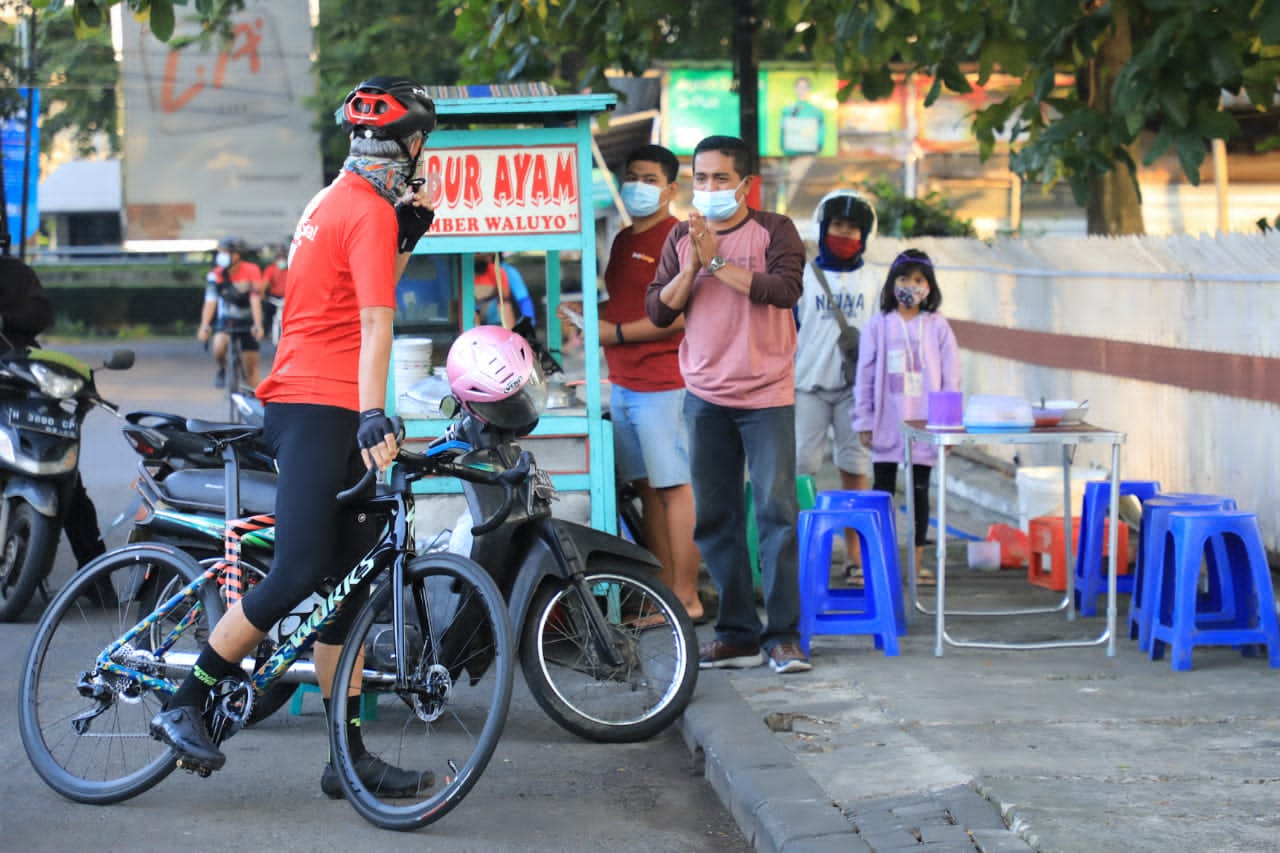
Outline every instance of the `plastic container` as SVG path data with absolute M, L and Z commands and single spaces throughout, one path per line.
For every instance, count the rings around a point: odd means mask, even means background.
M 1031 519 L 1039 516 L 1052 515 L 1062 516 L 1063 510 L 1063 470 L 1061 466 L 1031 466 L 1018 468 L 1015 477 L 1018 503 L 1019 525 L 1022 531 L 1029 532 Z M 1070 470 L 1072 485 L 1072 518 L 1081 518 L 1085 482 L 1103 476 L 1097 469 L 1081 466 L 1073 466 Z
M 1001 546 L 999 542 L 991 541 L 975 541 L 967 543 L 968 566 L 972 570 L 986 571 L 997 570 L 1001 568 Z
M 929 391 L 927 399 L 927 420 L 926 427 L 930 429 L 958 430 L 963 428 L 963 392 L 957 391 Z
M 397 394 L 404 393 L 419 381 L 432 375 L 432 342 L 430 338 L 418 337 L 402 337 L 393 340 L 392 355 L 393 376 Z
M 964 410 L 963 424 L 968 432 L 981 432 L 1024 431 L 1030 429 L 1034 424 L 1031 405 L 1029 401 L 1020 397 L 996 395 L 971 395 L 966 404 Z

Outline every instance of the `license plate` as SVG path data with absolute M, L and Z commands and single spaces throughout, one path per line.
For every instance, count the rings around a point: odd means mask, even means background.
M 33 430 L 65 438 L 76 438 L 79 433 L 79 425 L 75 416 L 60 412 L 51 412 L 40 409 L 9 406 L 6 412 L 7 419 L 13 425 L 20 428 Z

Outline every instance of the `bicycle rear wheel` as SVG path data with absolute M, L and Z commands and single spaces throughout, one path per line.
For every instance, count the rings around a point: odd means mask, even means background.
M 592 595 L 585 603 L 575 587 L 546 582 L 535 596 L 521 630 L 520 657 L 524 676 L 536 701 L 553 720 L 577 736 L 600 742 L 631 742 L 649 738 L 674 722 L 690 702 L 698 676 L 696 635 L 686 611 L 672 592 L 648 573 L 626 565 L 600 566 L 587 570 L 584 580 Z M 606 640 L 617 660 L 616 665 L 606 660 L 584 605 L 597 608 L 610 630 Z
M 376 719 L 362 721 L 360 733 L 368 752 L 406 770 L 433 774 L 420 791 L 379 791 L 378 779 L 360 779 L 344 721 L 338 714 L 330 722 L 331 755 L 345 794 L 359 814 L 382 829 L 411 830 L 434 823 L 454 808 L 472 788 L 489 761 L 505 723 L 514 675 L 514 642 L 502 595 L 489 575 L 473 562 L 455 554 L 435 553 L 412 559 L 406 568 L 406 585 L 397 591 L 390 582 L 379 586 L 358 615 L 339 659 L 332 696 L 345 696 L 354 679 L 362 677 L 365 691 L 394 692 L 399 701 L 379 703 Z M 404 596 L 406 623 L 403 629 L 407 686 L 395 690 L 396 665 L 392 619 L 393 592 Z
M 130 677 L 102 672 L 96 661 L 102 652 L 143 619 L 153 619 L 150 629 L 113 654 L 113 660 L 146 674 L 167 679 L 175 687 L 186 674 L 222 607 L 213 584 L 205 584 L 196 594 L 159 613 L 152 612 L 158 590 L 175 580 L 179 589 L 202 574 L 194 560 L 170 546 L 144 543 L 109 552 L 80 569 L 52 601 L 36 627 L 19 688 L 19 724 L 24 748 L 36 772 L 54 790 L 77 803 L 110 804 L 147 791 L 175 769 L 176 753 L 149 735 L 149 722 L 166 697 Z M 198 604 L 202 605 L 171 647 L 159 658 L 153 651 Z M 97 594 L 108 583 L 119 602 L 106 607 Z

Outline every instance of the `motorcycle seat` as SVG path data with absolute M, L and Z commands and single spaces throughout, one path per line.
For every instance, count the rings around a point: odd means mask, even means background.
M 179 509 L 215 513 L 221 517 L 225 509 L 225 484 L 223 471 L 218 469 L 186 469 L 173 472 L 157 483 L 163 499 Z M 253 515 L 274 513 L 277 477 L 274 473 L 248 470 L 240 472 L 240 498 L 245 514 Z

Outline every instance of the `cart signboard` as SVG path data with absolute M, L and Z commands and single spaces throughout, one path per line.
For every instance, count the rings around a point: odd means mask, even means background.
M 571 143 L 527 146 L 427 148 L 425 166 L 435 218 L 429 233 L 436 235 L 462 236 L 564 234 L 581 231 L 581 192 L 577 146 Z

